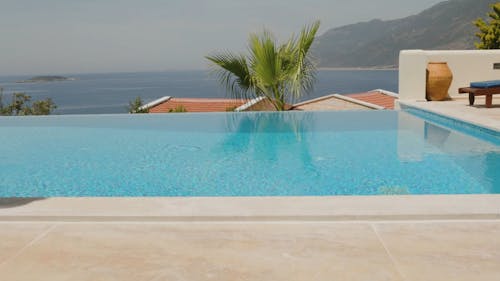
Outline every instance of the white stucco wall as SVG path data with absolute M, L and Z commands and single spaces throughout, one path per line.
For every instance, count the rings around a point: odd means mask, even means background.
M 399 99 L 404 100 L 425 100 L 426 76 L 426 69 L 428 62 L 447 62 L 453 74 L 453 80 L 449 92 L 450 96 L 458 96 L 458 88 L 469 86 L 470 82 L 476 81 L 495 80 L 500 80 L 500 69 L 493 69 L 494 63 L 500 63 L 500 50 L 463 50 L 441 51 L 409 50 L 404 50 L 400 52 L 399 63 Z

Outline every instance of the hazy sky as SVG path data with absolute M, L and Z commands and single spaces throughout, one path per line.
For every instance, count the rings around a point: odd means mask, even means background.
M 228 49 L 236 51 L 244 50 L 249 32 L 261 31 L 264 26 L 280 38 L 287 38 L 291 33 L 296 32 L 304 25 L 318 19 L 322 21 L 320 34 L 330 28 L 352 23 L 374 19 L 393 19 L 415 14 L 443 0 L 250 0 L 0 0 L 0 75 L 27 74 L 50 74 L 195 69 L 206 68 L 207 64 L 203 57 L 212 51 Z

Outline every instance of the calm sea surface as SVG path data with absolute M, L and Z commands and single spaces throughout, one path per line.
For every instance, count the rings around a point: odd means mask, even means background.
M 165 96 L 181 97 L 214 98 L 227 97 L 225 92 L 219 85 L 216 80 L 209 76 L 206 71 L 177 71 L 175 72 L 123 73 L 97 74 L 69 74 L 64 76 L 77 78 L 73 81 L 41 83 L 16 83 L 16 81 L 30 78 L 32 76 L 0 76 L 0 85 L 4 90 L 4 99 L 8 102 L 10 98 L 10 94 L 14 92 L 25 92 L 36 100 L 51 97 L 58 106 L 55 114 L 87 114 L 126 113 L 128 102 L 139 96 L 146 102 Z M 398 72 L 394 70 L 378 70 L 374 71 L 364 70 L 347 71 L 343 70 L 323 70 L 318 73 L 316 86 L 314 92 L 302 100 L 309 99 L 335 93 L 343 94 L 361 92 L 376 89 L 384 89 L 390 91 L 397 92 L 398 84 Z

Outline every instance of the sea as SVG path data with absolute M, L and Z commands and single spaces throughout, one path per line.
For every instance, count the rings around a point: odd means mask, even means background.
M 53 114 L 107 114 L 128 113 L 128 103 L 139 96 L 146 103 L 165 96 L 193 98 L 224 98 L 229 97 L 224 89 L 208 71 L 175 71 L 126 73 L 84 74 L 57 74 L 67 77 L 75 78 L 75 80 L 69 81 L 34 83 L 15 83 L 27 79 L 33 76 L 0 76 L 0 87 L 3 88 L 4 103 L 9 103 L 12 93 L 21 92 L 31 96 L 33 100 L 51 98 L 58 107 Z M 317 79 L 314 90 L 309 95 L 302 97 L 301 101 L 335 93 L 340 94 L 358 93 L 378 89 L 382 89 L 393 92 L 397 92 L 398 86 L 398 70 L 320 70 L 317 74 Z

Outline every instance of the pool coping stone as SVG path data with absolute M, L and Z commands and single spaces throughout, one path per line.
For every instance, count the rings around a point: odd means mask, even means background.
M 397 196 L 349 196 L 327 197 L 166 197 L 124 197 L 106 198 L 102 197 L 88 198 L 40 198 L 32 199 L 6 198 L 0 199 L 0 221 L 64 221 L 73 222 L 96 221 L 129 221 L 146 222 L 151 221 L 178 222 L 287 221 L 370 221 L 393 220 L 437 220 L 500 219 L 500 194 L 492 195 L 419 195 Z

